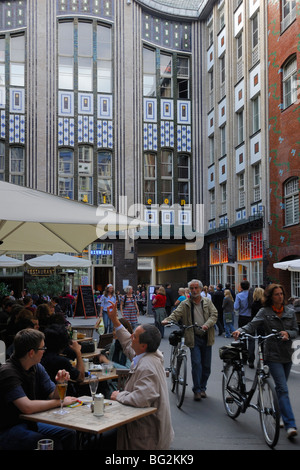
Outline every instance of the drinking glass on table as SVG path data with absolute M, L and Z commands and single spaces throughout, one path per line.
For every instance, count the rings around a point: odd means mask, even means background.
M 63 410 L 63 405 L 67 390 L 68 383 L 66 380 L 62 380 L 57 382 L 57 388 L 60 400 L 61 405 L 60 406 L 60 410 L 58 411 L 54 411 L 55 414 L 59 414 L 62 415 L 67 413 L 70 412 L 64 409 Z
M 97 375 L 91 375 L 89 382 L 90 392 L 91 392 L 93 403 L 94 401 L 95 395 L 97 391 L 98 385 L 98 379 Z

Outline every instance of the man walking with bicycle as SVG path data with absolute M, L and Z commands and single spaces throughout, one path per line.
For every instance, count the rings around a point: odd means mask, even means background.
M 194 400 L 199 401 L 206 396 L 206 392 L 207 384 L 211 371 L 212 345 L 214 344 L 215 336 L 214 326 L 218 317 L 217 309 L 209 298 L 200 296 L 203 288 L 202 282 L 194 279 L 187 284 L 190 290 L 190 298 L 182 301 L 169 317 L 168 317 L 161 323 L 164 325 L 172 321 L 181 323 L 186 326 L 196 324 L 202 328 L 190 328 L 185 330 L 185 344 L 190 348 L 191 354 L 192 372 Z

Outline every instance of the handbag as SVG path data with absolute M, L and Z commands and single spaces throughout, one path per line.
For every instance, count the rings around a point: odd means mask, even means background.
M 233 314 L 230 312 L 227 312 L 223 313 L 223 315 L 225 323 L 231 323 L 233 320 Z
M 103 335 L 105 331 L 105 328 L 102 316 L 101 318 L 97 328 L 97 333 L 98 331 L 99 336 Z

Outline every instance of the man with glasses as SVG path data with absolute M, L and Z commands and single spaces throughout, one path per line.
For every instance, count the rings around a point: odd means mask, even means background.
M 210 299 L 206 297 L 201 297 L 201 292 L 203 288 L 202 282 L 198 280 L 193 280 L 188 283 L 190 291 L 190 298 L 182 301 L 169 317 L 163 320 L 162 324 L 166 324 L 172 321 L 177 323 L 181 322 L 184 326 L 189 326 L 196 323 L 202 329 L 190 328 L 185 330 L 185 345 L 190 348 L 191 354 L 192 374 L 193 384 L 194 400 L 199 401 L 207 396 L 206 393 L 207 382 L 211 371 L 212 345 L 214 344 L 215 334 L 214 326 L 218 317 L 218 311 Z
M 56 386 L 52 381 L 40 362 L 45 351 L 44 334 L 38 330 L 32 329 L 24 329 L 17 333 L 14 340 L 14 353 L 0 368 L 0 449 L 7 450 L 32 450 L 37 448 L 37 443 L 40 439 L 49 438 L 54 440 L 54 450 L 72 450 L 76 448 L 76 431 L 40 423 L 32 423 L 20 420 L 20 414 L 28 414 L 45 411 L 60 406 L 60 401 Z M 69 374 L 64 370 L 59 370 L 56 377 L 56 381 L 69 379 Z M 65 406 L 76 402 L 76 397 L 66 397 L 64 401 Z

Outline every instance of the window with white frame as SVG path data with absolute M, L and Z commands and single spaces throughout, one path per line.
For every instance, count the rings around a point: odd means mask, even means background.
M 213 189 L 209 191 L 210 201 L 210 219 L 215 219 L 216 214 L 215 199 L 215 189 Z
M 291 272 L 291 293 L 292 297 L 295 297 L 300 298 L 300 272 Z
M 297 101 L 297 63 L 296 58 L 294 55 L 286 64 L 283 68 L 283 73 L 282 77 L 283 81 L 283 108 L 285 109 Z
M 244 112 L 242 109 L 241 111 L 237 113 L 237 145 L 240 145 L 244 140 Z
M 299 223 L 299 178 L 292 178 L 286 182 L 284 186 L 284 195 L 285 217 L 285 225 L 293 225 Z
M 252 47 L 252 65 L 254 65 L 259 59 L 259 15 L 258 13 L 252 18 L 251 23 L 251 27 Z
M 260 97 L 258 94 L 252 101 L 251 99 L 252 115 L 252 132 L 253 134 L 257 132 L 260 128 Z
M 253 166 L 253 179 L 254 197 L 254 202 L 257 202 L 261 200 L 261 164 L 259 163 Z
M 223 183 L 222 185 L 221 183 L 221 214 L 223 215 L 227 213 L 227 183 Z
M 296 19 L 296 0 L 281 0 L 281 8 L 282 10 L 281 15 L 282 19 L 281 24 L 281 32 L 288 28 L 291 23 Z
M 239 206 L 240 208 L 245 207 L 245 176 L 244 172 L 243 172 L 238 175 L 238 200 Z
M 221 140 L 221 157 L 225 155 L 226 153 L 226 125 L 224 125 L 224 126 L 220 128 Z

